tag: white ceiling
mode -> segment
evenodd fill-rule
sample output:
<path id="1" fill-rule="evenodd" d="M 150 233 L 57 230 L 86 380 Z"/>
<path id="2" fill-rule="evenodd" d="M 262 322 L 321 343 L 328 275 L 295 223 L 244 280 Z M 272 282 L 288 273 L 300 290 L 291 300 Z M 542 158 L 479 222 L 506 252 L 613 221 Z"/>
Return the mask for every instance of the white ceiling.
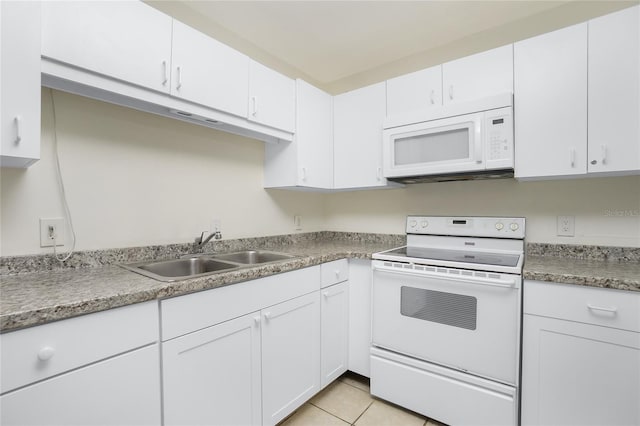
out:
<path id="1" fill-rule="evenodd" d="M 256 59 L 293 77 L 302 77 L 319 86 L 334 92 L 415 69 L 507 43 L 623 7 L 634 2 L 549 0 L 493 1 L 478 0 L 472 1 L 443 0 L 419 1 L 197 1 L 148 1 L 151 5 L 213 36 Z"/>

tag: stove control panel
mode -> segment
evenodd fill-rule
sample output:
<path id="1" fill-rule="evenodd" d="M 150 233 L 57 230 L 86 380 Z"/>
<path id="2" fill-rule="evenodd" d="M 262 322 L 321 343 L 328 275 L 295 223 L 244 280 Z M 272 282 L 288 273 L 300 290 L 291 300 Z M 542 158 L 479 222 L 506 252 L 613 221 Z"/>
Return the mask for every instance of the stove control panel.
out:
<path id="1" fill-rule="evenodd" d="M 406 224 L 406 234 L 466 236 L 503 238 L 524 239 L 525 235 L 525 218 L 493 217 L 463 217 L 453 216 L 449 217 L 441 216 L 408 216 Z"/>

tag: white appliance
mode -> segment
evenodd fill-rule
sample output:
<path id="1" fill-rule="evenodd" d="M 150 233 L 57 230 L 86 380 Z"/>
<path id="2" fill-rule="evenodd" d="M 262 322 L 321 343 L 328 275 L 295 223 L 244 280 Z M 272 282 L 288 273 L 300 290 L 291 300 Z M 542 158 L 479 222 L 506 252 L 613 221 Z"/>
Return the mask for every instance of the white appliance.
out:
<path id="1" fill-rule="evenodd" d="M 434 217 L 408 216 L 407 221 L 407 246 L 373 254 L 371 381 L 371 394 L 450 425 L 518 425 L 522 270 L 524 259 L 525 218 L 467 217 Z"/>
<path id="2" fill-rule="evenodd" d="M 513 117 L 513 94 L 504 94 L 467 103 L 450 104 L 397 118 L 391 117 L 385 121 L 383 133 L 383 167 L 384 177 L 392 181 L 406 183 L 504 177 L 513 177 L 514 161 Z"/>

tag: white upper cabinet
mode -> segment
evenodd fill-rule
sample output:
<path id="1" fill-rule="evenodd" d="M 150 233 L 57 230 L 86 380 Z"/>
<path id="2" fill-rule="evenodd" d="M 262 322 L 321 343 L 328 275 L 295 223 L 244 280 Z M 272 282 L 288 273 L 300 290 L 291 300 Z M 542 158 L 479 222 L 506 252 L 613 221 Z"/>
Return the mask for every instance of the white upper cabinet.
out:
<path id="1" fill-rule="evenodd" d="M 442 66 L 440 65 L 397 77 L 386 81 L 386 116 L 391 117 L 422 110 L 442 104 Z"/>
<path id="2" fill-rule="evenodd" d="M 587 24 L 583 23 L 522 41 L 514 44 L 514 60 L 515 86 L 514 96 L 515 124 L 515 178 L 553 177 L 586 173 L 587 120 Z"/>
<path id="3" fill-rule="evenodd" d="M 295 81 L 257 62 L 249 60 L 249 107 L 248 120 L 290 132 L 295 132 L 295 96 L 296 90 Z"/>
<path id="4" fill-rule="evenodd" d="M 514 79 L 513 62 L 513 46 L 511 44 L 442 64 L 443 98 L 443 104 L 477 99 L 502 93 L 510 93 L 514 91 L 513 83 Z"/>
<path id="5" fill-rule="evenodd" d="M 640 170 L 640 19 L 640 6 L 635 6 L 630 8 L 589 21 L 588 44 L 588 172 L 607 172 L 636 171 Z"/>
<path id="6" fill-rule="evenodd" d="M 299 79 L 296 82 L 296 130 L 294 141 L 289 143 L 267 144 L 265 150 L 264 187 L 292 188 L 303 187 L 322 189 L 333 189 L 333 148 L 332 119 L 333 99 L 331 95 Z"/>
<path id="7" fill-rule="evenodd" d="M 0 7 L 0 167 L 27 167 L 40 158 L 40 7 L 40 2 L 29 2 L 1 1 Z"/>
<path id="8" fill-rule="evenodd" d="M 42 2 L 42 56 L 154 90 L 169 93 L 171 50 L 172 18 L 141 2 L 124 1 L 112 2 L 101 1 L 93 2 L 56 2 Z"/>
<path id="9" fill-rule="evenodd" d="M 334 101 L 334 188 L 340 189 L 347 188 L 381 187 L 386 186 L 387 182 L 382 175 L 382 128 L 385 117 L 386 95 L 385 83 L 383 82 L 335 96 Z"/>
<path id="10" fill-rule="evenodd" d="M 173 27 L 171 94 L 178 97 L 242 117 L 247 117 L 249 59 L 244 55 L 210 37 L 174 20 Z"/>

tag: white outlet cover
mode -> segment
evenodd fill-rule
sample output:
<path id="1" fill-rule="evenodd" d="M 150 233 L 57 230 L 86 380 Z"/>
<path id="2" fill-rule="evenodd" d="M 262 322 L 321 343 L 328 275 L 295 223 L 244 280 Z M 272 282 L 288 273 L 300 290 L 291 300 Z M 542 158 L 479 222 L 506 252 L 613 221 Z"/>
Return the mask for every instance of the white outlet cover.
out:
<path id="1" fill-rule="evenodd" d="M 56 246 L 63 246 L 65 241 L 65 223 L 64 218 L 40 218 L 40 247 L 54 247 L 54 240 L 51 238 L 49 238 L 49 226 L 53 226 L 56 230 L 57 234 L 56 239 Z"/>
<path id="2" fill-rule="evenodd" d="M 557 236 L 564 236 L 573 237 L 575 234 L 575 216 L 557 216 Z"/>

